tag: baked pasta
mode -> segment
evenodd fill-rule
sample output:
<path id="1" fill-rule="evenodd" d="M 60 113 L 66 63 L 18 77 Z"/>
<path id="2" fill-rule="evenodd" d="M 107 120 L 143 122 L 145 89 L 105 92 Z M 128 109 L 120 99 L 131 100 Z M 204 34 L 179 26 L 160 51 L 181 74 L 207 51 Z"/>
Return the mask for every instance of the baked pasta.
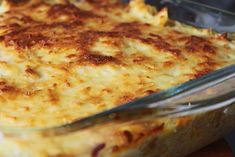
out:
<path id="1" fill-rule="evenodd" d="M 58 126 L 110 109 L 131 101 L 169 88 L 226 66 L 235 63 L 235 42 L 227 38 L 226 34 L 218 34 L 209 29 L 197 29 L 168 19 L 167 9 L 158 10 L 154 7 L 145 4 L 143 0 L 132 0 L 126 5 L 117 0 L 33 0 L 2 0 L 0 10 L 0 122 L 0 126 L 27 128 L 42 128 Z M 40 134 L 32 136 L 28 135 L 16 137 L 3 134 L 0 139 L 0 157 L 110 157 L 114 156 L 133 157 L 143 156 L 150 157 L 159 155 L 163 157 L 184 155 L 221 136 L 227 129 L 235 125 L 233 121 L 234 115 L 225 115 L 220 111 L 214 111 L 206 114 L 168 119 L 167 118 L 145 121 L 138 120 L 124 123 L 115 122 L 64 135 L 50 137 Z M 191 139 L 183 142 L 177 145 L 179 139 Z M 207 133 L 203 129 L 208 129 Z"/>

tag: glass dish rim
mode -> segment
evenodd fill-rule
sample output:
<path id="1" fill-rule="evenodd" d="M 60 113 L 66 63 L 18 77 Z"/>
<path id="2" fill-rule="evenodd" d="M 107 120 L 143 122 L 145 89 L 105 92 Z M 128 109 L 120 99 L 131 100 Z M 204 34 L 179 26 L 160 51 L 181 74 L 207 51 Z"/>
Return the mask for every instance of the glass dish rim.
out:
<path id="1" fill-rule="evenodd" d="M 218 19 L 213 22 L 213 24 L 209 21 L 211 20 L 205 20 L 205 18 L 201 24 L 198 20 L 197 22 L 193 20 L 193 21 L 182 19 L 181 15 L 178 16 L 178 11 L 173 11 L 173 13 L 168 16 L 174 20 L 175 20 L 200 29 L 208 29 L 215 33 L 219 33 L 222 34 L 226 33 L 228 36 L 233 37 L 230 39 L 234 39 L 235 31 L 235 27 L 234 22 L 232 26 L 230 21 L 229 23 L 231 24 L 227 25 L 220 25 L 223 27 L 218 27 L 219 25 L 214 23 L 215 21 L 224 23 L 220 20 L 224 18 L 221 18 L 220 16 L 234 19 L 235 15 L 235 12 L 228 11 L 205 4 L 191 0 L 160 0 L 160 8 L 157 9 L 159 9 L 167 7 L 172 5 L 175 7 L 179 6 L 183 8 L 187 12 L 188 10 L 189 14 L 189 15 L 193 12 L 200 15 L 198 19 L 202 20 L 203 14 L 201 14 L 201 12 L 205 14 L 207 14 L 216 19 Z M 153 4 L 157 7 L 158 7 L 157 4 Z M 184 17 L 187 18 L 186 14 L 182 16 L 186 16 Z M 171 12 L 171 9 L 169 9 L 169 12 Z M 180 11 L 179 14 L 181 14 Z M 228 21 L 228 20 L 229 19 L 225 20 Z"/>
<path id="2" fill-rule="evenodd" d="M 212 6 L 198 2 L 191 0 L 169 0 L 170 2 L 177 3 L 182 2 L 191 3 L 189 4 L 200 6 L 204 8 L 212 11 L 216 11 L 229 15 L 235 16 L 235 12 L 233 12 L 229 11 L 214 7 L 215 6 Z"/>

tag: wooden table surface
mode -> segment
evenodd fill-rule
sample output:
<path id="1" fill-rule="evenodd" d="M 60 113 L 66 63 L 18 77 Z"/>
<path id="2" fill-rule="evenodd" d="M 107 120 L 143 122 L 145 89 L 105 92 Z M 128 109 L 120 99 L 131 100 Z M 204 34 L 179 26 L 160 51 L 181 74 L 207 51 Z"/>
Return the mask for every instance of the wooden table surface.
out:
<path id="1" fill-rule="evenodd" d="M 190 155 L 187 157 L 233 157 L 232 152 L 229 146 L 226 142 L 225 140 L 220 140 L 216 142 L 202 149 L 203 150 L 197 151 L 197 152 Z"/>

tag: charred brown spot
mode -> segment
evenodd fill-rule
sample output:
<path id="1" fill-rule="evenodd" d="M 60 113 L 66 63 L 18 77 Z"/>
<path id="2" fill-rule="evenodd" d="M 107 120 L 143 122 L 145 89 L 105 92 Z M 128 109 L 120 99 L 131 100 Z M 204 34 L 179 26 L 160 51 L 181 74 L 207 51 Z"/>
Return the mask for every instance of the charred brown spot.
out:
<path id="1" fill-rule="evenodd" d="M 5 26 L 1 26 L 7 28 L 10 30 L 16 30 L 20 28 L 22 26 L 20 24 L 16 23 L 12 23 L 8 24 Z"/>
<path id="2" fill-rule="evenodd" d="M 65 31 L 68 29 L 73 29 L 83 25 L 84 24 L 81 20 L 80 22 L 77 18 L 77 20 L 73 20 L 64 22 L 56 22 L 49 24 L 41 25 L 43 30 L 43 27 L 46 28 L 52 29 L 57 27 L 58 28 L 64 28 L 64 32 Z"/>
<path id="3" fill-rule="evenodd" d="M 111 56 L 107 56 L 95 54 L 85 54 L 81 56 L 80 57 L 77 62 L 79 64 L 97 65 L 102 65 L 108 63 L 116 63 L 118 62 L 117 59 Z"/>
<path id="4" fill-rule="evenodd" d="M 27 67 L 25 71 L 27 74 L 32 75 L 39 76 L 39 75 L 35 70 L 30 67 Z"/>
<path id="5" fill-rule="evenodd" d="M 134 63 L 142 63 L 142 62 L 151 60 L 149 57 L 145 56 L 136 56 L 133 60 Z"/>
<path id="6" fill-rule="evenodd" d="M 55 104 L 59 101 L 59 97 L 55 90 L 51 89 L 48 89 L 49 99 L 49 100 L 53 105 L 57 105 Z"/>
<path id="7" fill-rule="evenodd" d="M 135 96 L 134 95 L 130 93 L 125 93 L 127 94 L 124 94 L 121 96 L 120 97 L 117 101 L 116 105 L 117 104 L 123 104 L 131 101 L 135 99 Z"/>
<path id="8" fill-rule="evenodd" d="M 212 69 L 206 68 L 204 69 L 203 69 L 199 71 L 197 71 L 194 75 L 195 78 L 197 78 L 209 73 L 213 71 Z"/>
<path id="9" fill-rule="evenodd" d="M 152 131 L 153 133 L 157 133 L 163 130 L 164 128 L 164 123 L 162 123 L 162 124 L 153 128 Z"/>
<path id="10" fill-rule="evenodd" d="M 186 40 L 186 44 L 196 44 L 205 43 L 209 42 L 205 39 L 204 38 L 192 35 L 193 36 L 187 37 L 181 39 Z"/>
<path id="11" fill-rule="evenodd" d="M 160 90 L 147 90 L 144 92 L 148 95 L 150 95 L 155 93 L 159 91 Z"/>
<path id="12" fill-rule="evenodd" d="M 104 143 L 100 144 L 99 144 L 92 150 L 91 157 L 98 157 L 99 154 L 101 150 L 105 148 L 106 144 Z"/>
<path id="13" fill-rule="evenodd" d="M 24 15 L 24 16 L 20 18 L 21 21 L 27 24 L 38 23 L 29 16 Z"/>
<path id="14" fill-rule="evenodd" d="M 88 94 L 89 94 L 92 89 L 89 85 L 88 87 L 83 88 L 82 91 Z"/>
<path id="15" fill-rule="evenodd" d="M 15 93 L 20 91 L 18 88 L 13 85 L 11 85 L 4 81 L 0 81 L 0 93 L 10 93 L 8 94 L 12 93 L 15 94 Z"/>
<path id="16" fill-rule="evenodd" d="M 217 67 L 218 63 L 215 62 L 209 58 L 206 58 L 208 59 L 204 62 L 197 64 L 200 66 L 204 68 L 205 70 L 206 68 L 208 69 L 211 68 L 209 69 L 214 69 L 216 65 Z"/>
<path id="17" fill-rule="evenodd" d="M 167 62 L 164 62 L 163 66 L 166 68 L 170 68 L 173 67 L 174 63 L 175 62 L 169 61 L 165 61 Z"/>
<path id="18" fill-rule="evenodd" d="M 158 40 L 151 38 L 147 38 L 145 39 L 141 39 L 142 42 L 148 44 L 153 44 L 156 48 L 166 50 L 170 47 L 170 44 L 167 42 L 161 39 L 160 40 L 156 39 Z"/>
<path id="19" fill-rule="evenodd" d="M 85 32 L 84 32 L 80 34 L 79 35 L 79 39 L 77 39 L 77 45 L 79 50 L 83 52 L 81 53 L 87 53 L 89 51 L 90 45 L 91 47 L 93 43 L 98 39 L 97 32 L 89 31 Z"/>
<path id="20" fill-rule="evenodd" d="M 166 50 L 172 53 L 170 54 L 176 55 L 174 56 L 179 56 L 181 54 L 181 50 L 174 48 L 170 48 Z"/>
<path id="21" fill-rule="evenodd" d="M 79 48 L 83 53 L 88 52 L 90 46 L 94 44 L 95 40 L 96 42 L 99 37 L 105 37 L 117 39 L 123 39 L 124 37 L 132 39 L 135 39 L 145 44 L 151 45 L 157 49 L 160 50 L 168 52 L 176 56 L 180 55 L 181 51 L 178 49 L 172 46 L 167 42 L 159 35 L 157 36 L 159 37 L 151 38 L 143 38 L 138 36 L 138 32 L 137 30 L 131 31 L 136 28 L 134 28 L 130 27 L 134 24 L 130 23 L 125 23 L 117 26 L 113 29 L 114 30 L 109 32 L 97 31 L 90 31 L 84 32 L 80 34 L 80 38 L 77 41 L 78 46 Z"/>
<path id="22" fill-rule="evenodd" d="M 164 40 L 163 39 L 160 35 L 157 34 L 152 33 L 148 34 L 152 37 L 156 38 L 160 40 Z"/>
<path id="23" fill-rule="evenodd" d="M 142 34 L 141 31 L 140 27 L 144 25 L 143 24 L 141 25 L 140 23 L 136 22 L 132 22 L 130 23 L 123 23 L 119 24 L 113 28 L 113 31 L 122 32 L 123 32 L 129 35 L 138 35 Z"/>
<path id="24" fill-rule="evenodd" d="M 98 9 L 101 9 L 110 10 L 115 7 L 119 6 L 119 7 L 123 5 L 124 4 L 120 2 L 122 1 L 115 1 L 117 0 L 113 1 L 98 0 L 85 0 L 88 2 L 94 7 Z"/>
<path id="25" fill-rule="evenodd" d="M 29 97 L 37 93 L 37 91 L 30 91 L 28 90 L 23 92 L 24 95 Z"/>
<path id="26" fill-rule="evenodd" d="M 203 47 L 203 51 L 205 52 L 212 53 L 212 54 L 216 52 L 216 48 L 215 47 L 208 44 L 205 44 Z"/>
<path id="27" fill-rule="evenodd" d="M 79 56 L 76 54 L 71 54 L 66 57 L 68 58 L 75 58 Z"/>
<path id="28" fill-rule="evenodd" d="M 43 46 L 48 44 L 49 42 L 49 38 L 41 34 L 26 34 L 22 33 L 18 34 L 17 32 L 13 32 L 7 35 L 6 35 L 4 39 L 7 46 L 11 46 L 13 45 L 17 46 L 17 48 L 23 49 L 27 49 L 32 47 L 33 46 L 38 44 Z"/>
<path id="29" fill-rule="evenodd" d="M 4 81 L 0 81 L 0 86 L 8 84 Z"/>
<path id="30" fill-rule="evenodd" d="M 126 138 L 128 143 L 131 143 L 133 140 L 133 136 L 131 132 L 127 130 L 124 130 L 123 133 L 124 134 Z"/>
<path id="31" fill-rule="evenodd" d="M 185 41 L 185 46 L 186 44 L 185 49 L 189 52 L 199 52 L 204 51 L 202 52 L 212 53 L 212 54 L 216 52 L 216 47 L 212 46 L 212 44 L 206 39 L 201 37 L 195 36 L 191 36 L 189 37 L 183 37 L 178 40 L 183 41 Z"/>
<path id="32" fill-rule="evenodd" d="M 120 147 L 116 145 L 112 147 L 112 152 L 116 152 L 120 150 Z"/>
<path id="33" fill-rule="evenodd" d="M 17 90 L 14 86 L 3 84 L 4 85 L 0 85 L 0 91 L 3 93 L 10 93 L 18 91 Z"/>
<path id="34" fill-rule="evenodd" d="M 166 42 L 163 38 L 159 37 L 157 38 L 141 38 L 138 40 L 142 40 L 140 41 L 146 44 L 151 45 L 152 45 L 157 49 L 163 51 L 169 52 L 174 55 L 177 56 L 179 56 L 181 52 L 181 50 L 173 47 L 170 43 Z"/>
<path id="35" fill-rule="evenodd" d="M 27 4 L 25 3 L 29 2 L 29 0 L 7 0 L 8 3 L 12 6 L 18 6 L 23 4 Z"/>
<path id="36" fill-rule="evenodd" d="M 61 16 L 66 15 L 71 21 L 71 19 L 75 19 L 79 18 L 82 19 L 98 17 L 98 15 L 96 15 L 93 13 L 89 11 L 82 10 L 80 9 L 74 5 L 69 3 L 70 4 L 56 4 L 51 7 L 48 12 L 48 16 L 52 17 L 53 18 L 57 18 Z"/>
<path id="37" fill-rule="evenodd" d="M 21 24 L 23 22 L 22 26 L 17 23 L 13 23 L 8 25 L 9 29 L 9 33 L 5 34 L 0 37 L 0 41 L 4 41 L 7 46 L 15 46 L 18 48 L 24 49 L 28 49 L 36 45 L 49 47 L 50 46 L 71 46 L 75 47 L 77 45 L 76 41 L 78 37 L 74 34 L 75 30 L 79 27 L 83 25 L 83 23 L 77 20 L 71 20 L 67 22 L 60 22 L 44 23 L 36 22 L 29 17 L 27 16 L 23 16 L 23 17 L 19 19 Z M 27 27 L 24 26 L 27 25 Z"/>

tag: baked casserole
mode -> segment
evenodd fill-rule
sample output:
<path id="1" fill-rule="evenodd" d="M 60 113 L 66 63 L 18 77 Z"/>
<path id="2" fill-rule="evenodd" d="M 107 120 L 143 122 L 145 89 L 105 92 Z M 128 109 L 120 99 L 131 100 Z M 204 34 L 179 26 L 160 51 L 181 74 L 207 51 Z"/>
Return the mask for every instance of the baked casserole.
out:
<path id="1" fill-rule="evenodd" d="M 144 0 L 131 0 L 128 4 L 124 4 L 117 0 L 23 0 L 19 1 L 13 0 L 3 0 L 1 4 L 0 15 L 0 126 L 31 128 L 43 128 L 63 125 L 118 106 L 142 97 L 161 91 L 216 70 L 235 63 L 235 42 L 227 38 L 226 34 L 218 34 L 209 29 L 199 29 L 168 19 L 167 9 L 157 10 L 153 7 L 144 3 Z M 110 124 L 98 126 L 69 134 L 52 137 L 41 135 L 26 137 L 16 137 L 5 135 L 0 136 L 0 157 L 110 157 L 114 156 L 133 157 L 145 156 L 150 157 L 160 156 L 165 157 L 185 155 L 195 149 L 194 143 L 199 147 L 204 143 L 208 143 L 221 136 L 222 132 L 235 125 L 234 116 L 226 115 L 219 111 L 213 111 L 202 115 L 144 121 L 138 120 L 126 123 L 114 122 Z M 175 147 L 171 147 L 178 144 L 179 139 L 190 139 Z M 202 131 L 207 128 L 207 132 Z"/>

